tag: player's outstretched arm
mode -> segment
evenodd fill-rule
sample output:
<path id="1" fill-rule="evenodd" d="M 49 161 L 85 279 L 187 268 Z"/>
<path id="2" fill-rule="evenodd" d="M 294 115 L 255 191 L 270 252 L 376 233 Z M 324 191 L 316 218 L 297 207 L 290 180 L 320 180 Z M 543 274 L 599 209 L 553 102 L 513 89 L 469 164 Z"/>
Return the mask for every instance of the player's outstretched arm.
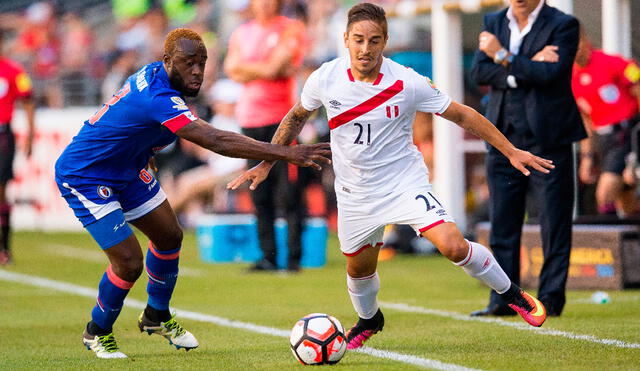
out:
<path id="1" fill-rule="evenodd" d="M 175 132 L 178 136 L 224 156 L 271 161 L 282 160 L 304 167 L 312 167 L 321 170 L 321 164 L 330 163 L 330 146 L 327 142 L 309 145 L 301 145 L 291 146 L 267 143 L 255 140 L 241 134 L 217 129 L 208 123 L 200 119 L 196 119 Z"/>
<path id="2" fill-rule="evenodd" d="M 314 111 L 308 111 L 298 102 L 286 115 L 281 122 L 271 142 L 278 145 L 289 145 L 296 139 L 307 120 Z M 273 165 L 273 161 L 265 160 L 253 168 L 248 170 L 235 179 L 228 183 L 227 189 L 236 189 L 246 182 L 251 182 L 250 189 L 253 190 L 267 177 Z"/>
<path id="3" fill-rule="evenodd" d="M 551 161 L 534 155 L 527 151 L 520 150 L 513 145 L 493 124 L 471 107 L 453 101 L 447 109 L 442 113 L 442 117 L 455 123 L 464 129 L 483 139 L 496 148 L 508 158 L 513 166 L 522 172 L 526 176 L 530 175 L 529 167 L 543 173 L 549 173 L 549 169 L 555 168 Z"/>

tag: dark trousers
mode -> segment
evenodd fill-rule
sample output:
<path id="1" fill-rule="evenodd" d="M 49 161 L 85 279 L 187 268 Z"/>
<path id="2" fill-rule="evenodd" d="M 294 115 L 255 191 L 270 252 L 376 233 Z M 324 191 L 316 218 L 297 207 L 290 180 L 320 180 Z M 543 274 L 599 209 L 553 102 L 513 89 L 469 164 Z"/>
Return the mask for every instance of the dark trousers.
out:
<path id="1" fill-rule="evenodd" d="M 297 167 L 282 161 L 277 161 L 269 175 L 251 194 L 256 211 L 260 246 L 265 259 L 276 265 L 276 253 L 274 225 L 278 209 L 282 210 L 288 224 L 288 262 L 290 267 L 299 264 L 301 255 L 301 239 L 303 220 L 306 210 L 303 198 L 303 190 L 301 186 Z M 270 142 L 277 129 L 278 124 L 257 128 L 243 128 L 243 134 L 260 141 Z M 249 159 L 248 164 L 249 168 L 256 166 L 261 161 Z"/>
<path id="2" fill-rule="evenodd" d="M 540 213 L 541 232 L 544 261 L 540 274 L 538 297 L 548 308 L 551 313 L 560 314 L 565 303 L 565 288 L 567 279 L 571 246 L 572 214 L 574 195 L 574 177 L 573 158 L 571 146 L 548 150 L 541 150 L 535 145 L 526 149 L 539 156 L 552 160 L 556 166 L 548 175 L 532 170 L 530 176 L 526 177 L 511 165 L 506 157 L 491 147 L 486 159 L 488 181 L 490 193 L 490 219 L 491 223 L 490 246 L 499 264 L 514 283 L 520 284 L 520 245 L 526 206 L 526 197 L 528 189 L 532 191 L 534 201 Z M 489 304 L 506 305 L 497 293 L 492 290 Z"/>

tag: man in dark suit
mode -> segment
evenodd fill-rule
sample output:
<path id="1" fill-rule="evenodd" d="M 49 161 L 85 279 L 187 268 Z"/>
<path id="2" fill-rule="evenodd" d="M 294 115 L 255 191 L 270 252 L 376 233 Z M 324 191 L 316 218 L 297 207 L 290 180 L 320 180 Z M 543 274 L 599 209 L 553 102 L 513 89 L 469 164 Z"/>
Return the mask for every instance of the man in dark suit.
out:
<path id="1" fill-rule="evenodd" d="M 478 84 L 492 86 L 486 116 L 516 147 L 525 149 L 541 157 L 553 160 L 555 168 L 550 174 L 533 173 L 528 177 L 514 171 L 508 160 L 494 148 L 489 148 L 486 160 L 490 197 L 491 234 L 489 243 L 499 263 L 512 281 L 520 284 L 520 243 L 525 212 L 525 201 L 528 190 L 532 191 L 540 216 L 544 261 L 540 276 L 538 297 L 546 307 L 549 315 L 561 315 L 565 302 L 565 290 L 571 245 L 572 214 L 574 194 L 574 172 L 572 143 L 587 136 L 571 90 L 572 67 L 579 40 L 579 22 L 573 17 L 545 4 L 544 0 L 510 0 L 509 8 L 484 16 L 484 31 L 479 36 L 479 50 L 476 55 L 472 74 Z M 501 299 L 498 293 L 491 291 L 489 306 L 483 310 L 473 312 L 471 316 L 516 314 Z"/>

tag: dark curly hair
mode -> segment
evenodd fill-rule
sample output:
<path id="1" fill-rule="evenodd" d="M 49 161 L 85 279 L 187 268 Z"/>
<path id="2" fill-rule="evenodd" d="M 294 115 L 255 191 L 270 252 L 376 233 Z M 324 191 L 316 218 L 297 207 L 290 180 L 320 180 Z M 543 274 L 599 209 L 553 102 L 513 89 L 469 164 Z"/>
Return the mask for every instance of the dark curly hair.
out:
<path id="1" fill-rule="evenodd" d="M 382 28 L 384 37 L 388 36 L 387 35 L 387 21 L 385 12 L 383 8 L 374 4 L 368 3 L 361 3 L 354 6 L 348 11 L 347 33 L 353 24 L 360 21 L 366 21 L 364 20 L 372 21 L 379 24 Z"/>

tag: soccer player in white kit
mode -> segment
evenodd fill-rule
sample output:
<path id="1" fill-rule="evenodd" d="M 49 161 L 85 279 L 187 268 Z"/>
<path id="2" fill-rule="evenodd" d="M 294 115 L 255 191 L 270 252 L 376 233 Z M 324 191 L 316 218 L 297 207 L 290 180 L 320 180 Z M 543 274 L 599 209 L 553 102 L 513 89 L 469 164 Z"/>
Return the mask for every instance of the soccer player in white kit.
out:
<path id="1" fill-rule="evenodd" d="M 417 111 L 438 114 L 482 138 L 501 151 L 517 169 L 529 176 L 528 167 L 547 174 L 553 167 L 551 162 L 516 148 L 485 118 L 470 107 L 457 103 L 433 86 L 429 79 L 381 55 L 388 39 L 386 17 L 383 9 L 373 4 L 362 3 L 350 8 L 344 41 L 350 55 L 324 64 L 310 75 L 304 86 L 300 101 L 285 115 L 271 143 L 291 144 L 309 116 L 322 105 L 326 108 L 331 132 L 331 143 L 338 208 L 338 234 L 342 252 L 347 258 L 347 289 L 360 320 L 347 333 L 348 349 L 358 348 L 384 326 L 384 318 L 377 302 L 380 281 L 376 270 L 378 253 L 382 244 L 383 229 L 388 224 L 408 224 L 420 235 L 430 240 L 442 254 L 472 276 L 480 280 L 502 295 L 506 302 L 533 326 L 541 326 L 546 318 L 546 310 L 540 302 L 511 282 L 488 249 L 480 244 L 465 240 L 430 185 L 427 169 L 420 153 L 412 142 L 412 125 Z M 274 163 L 262 162 L 227 185 L 233 190 L 248 180 L 252 190 L 266 178 Z"/>

